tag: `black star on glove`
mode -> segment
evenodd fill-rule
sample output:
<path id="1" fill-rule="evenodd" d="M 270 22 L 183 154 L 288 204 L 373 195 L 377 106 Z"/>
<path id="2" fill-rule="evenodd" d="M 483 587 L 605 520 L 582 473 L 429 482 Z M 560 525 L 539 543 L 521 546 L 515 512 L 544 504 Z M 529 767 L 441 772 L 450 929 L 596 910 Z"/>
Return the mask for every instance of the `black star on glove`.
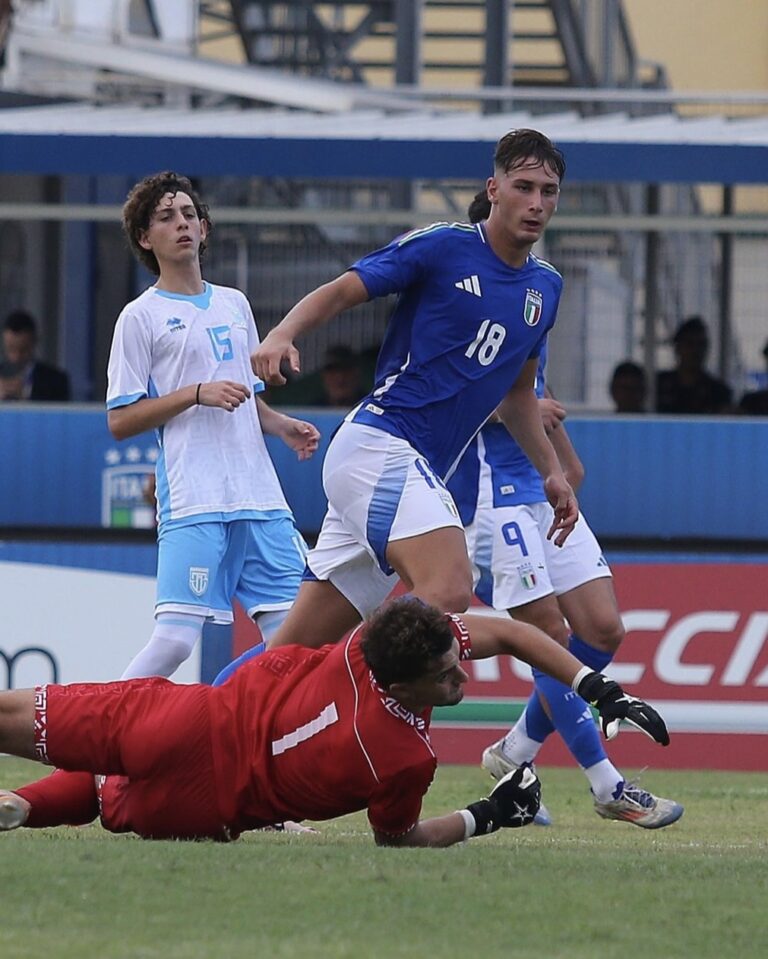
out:
<path id="1" fill-rule="evenodd" d="M 516 828 L 533 822 L 541 804 L 541 784 L 529 766 L 523 766 L 505 775 L 495 786 L 487 798 L 471 804 L 467 808 L 476 821 L 475 835 L 482 835 L 494 832 L 500 828 Z"/>

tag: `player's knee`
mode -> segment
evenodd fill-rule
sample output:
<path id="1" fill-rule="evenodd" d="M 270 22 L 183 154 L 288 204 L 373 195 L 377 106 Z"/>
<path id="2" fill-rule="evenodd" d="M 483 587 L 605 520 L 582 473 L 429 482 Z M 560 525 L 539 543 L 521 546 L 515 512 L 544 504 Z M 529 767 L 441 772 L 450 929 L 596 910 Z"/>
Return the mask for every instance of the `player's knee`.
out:
<path id="1" fill-rule="evenodd" d="M 527 615 L 524 620 L 537 627 L 560 645 L 567 648 L 570 637 L 570 629 L 558 610 L 540 610 L 536 615 Z M 513 610 L 509 613 L 515 618 L 515 611 Z"/>
<path id="2" fill-rule="evenodd" d="M 591 645 L 604 652 L 615 653 L 619 648 L 625 636 L 625 632 L 620 616 L 611 616 L 603 619 L 598 619 L 593 625 L 590 631 L 588 640 Z"/>
<path id="3" fill-rule="evenodd" d="M 442 611 L 460 613 L 468 609 L 472 600 L 472 592 L 471 583 L 465 582 L 460 578 L 447 582 L 443 581 L 426 584 L 421 588 L 414 587 L 414 594 Z"/>
<path id="4" fill-rule="evenodd" d="M 545 632 L 560 645 L 567 648 L 570 637 L 570 629 L 567 623 L 560 617 L 552 617 L 550 621 L 546 624 Z"/>

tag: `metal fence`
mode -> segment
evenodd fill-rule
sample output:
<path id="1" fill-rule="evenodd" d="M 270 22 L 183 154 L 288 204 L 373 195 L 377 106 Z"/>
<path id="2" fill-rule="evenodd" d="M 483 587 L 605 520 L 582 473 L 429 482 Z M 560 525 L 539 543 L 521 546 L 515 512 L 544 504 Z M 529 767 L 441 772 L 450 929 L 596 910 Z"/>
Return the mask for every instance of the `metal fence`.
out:
<path id="1" fill-rule="evenodd" d="M 607 383 L 615 363 L 628 358 L 658 369 L 671 366 L 670 335 L 683 317 L 698 314 L 710 325 L 711 340 L 710 368 L 731 382 L 736 397 L 765 381 L 765 363 L 760 353 L 768 335 L 768 271 L 763 267 L 768 253 L 768 225 L 764 188 L 739 188 L 732 199 L 733 214 L 718 216 L 722 192 L 709 197 L 702 189 L 663 187 L 653 214 L 648 212 L 647 187 L 626 187 L 620 203 L 600 185 L 567 185 L 562 202 L 539 252 L 564 274 L 565 291 L 551 352 L 551 380 L 559 396 L 575 408 L 610 410 Z M 323 182 L 203 180 L 202 191 L 211 203 L 216 226 L 205 269 L 211 281 L 237 286 L 248 292 L 262 336 L 307 292 L 345 270 L 355 259 L 407 229 L 437 220 L 465 220 L 467 205 L 479 183 L 348 183 L 334 187 Z M 90 310 L 91 332 L 83 343 L 92 382 L 82 397 L 101 400 L 112 325 L 120 307 L 149 280 L 135 271 L 119 232 L 119 206 L 8 201 L 8 193 L 0 198 L 0 298 L 7 310 L 27 306 L 43 320 L 44 354 L 55 360 L 57 344 L 69 337 L 75 315 Z M 379 301 L 362 306 L 307 337 L 302 346 L 305 372 L 317 370 L 329 346 L 344 342 L 359 352 L 373 349 L 382 337 L 392 303 Z M 87 302 L 58 295 L 70 270 L 88 271 Z M 67 230 L 76 225 L 85 235 L 83 260 L 67 260 L 67 249 L 74 249 Z"/>

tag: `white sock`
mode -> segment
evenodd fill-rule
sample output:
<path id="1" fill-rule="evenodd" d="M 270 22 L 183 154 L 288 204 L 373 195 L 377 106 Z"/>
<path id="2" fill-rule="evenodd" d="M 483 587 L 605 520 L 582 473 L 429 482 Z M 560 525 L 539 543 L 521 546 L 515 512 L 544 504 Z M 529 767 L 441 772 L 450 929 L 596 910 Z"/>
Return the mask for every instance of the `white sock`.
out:
<path id="1" fill-rule="evenodd" d="M 542 743 L 532 739 L 527 735 L 524 713 L 518 721 L 500 742 L 502 751 L 507 758 L 516 765 L 521 765 L 526 762 L 533 762 L 541 747 Z"/>
<path id="2" fill-rule="evenodd" d="M 189 614 L 159 613 L 149 642 L 132 660 L 122 675 L 121 679 L 156 676 L 169 677 L 188 657 L 202 633 L 205 617 Z"/>
<path id="3" fill-rule="evenodd" d="M 598 802 L 609 802 L 617 798 L 618 787 L 624 781 L 624 777 L 607 758 L 583 771 L 589 780 L 592 792 Z"/>
<path id="4" fill-rule="evenodd" d="M 264 643 L 268 646 L 272 638 L 286 618 L 290 609 L 270 611 L 255 614 L 255 621 L 262 635 Z"/>

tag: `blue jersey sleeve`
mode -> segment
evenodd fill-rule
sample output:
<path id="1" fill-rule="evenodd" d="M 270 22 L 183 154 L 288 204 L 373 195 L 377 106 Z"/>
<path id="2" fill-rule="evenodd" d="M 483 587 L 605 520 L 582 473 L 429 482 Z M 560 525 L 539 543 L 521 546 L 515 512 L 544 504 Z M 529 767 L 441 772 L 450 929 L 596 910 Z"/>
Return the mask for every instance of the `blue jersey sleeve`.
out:
<path id="1" fill-rule="evenodd" d="M 364 284 L 371 298 L 379 297 L 400 292 L 419 282 L 432 267 L 435 247 L 435 238 L 430 228 L 413 231 L 397 238 L 386 246 L 370 253 L 355 262 L 350 268 L 356 272 Z"/>

